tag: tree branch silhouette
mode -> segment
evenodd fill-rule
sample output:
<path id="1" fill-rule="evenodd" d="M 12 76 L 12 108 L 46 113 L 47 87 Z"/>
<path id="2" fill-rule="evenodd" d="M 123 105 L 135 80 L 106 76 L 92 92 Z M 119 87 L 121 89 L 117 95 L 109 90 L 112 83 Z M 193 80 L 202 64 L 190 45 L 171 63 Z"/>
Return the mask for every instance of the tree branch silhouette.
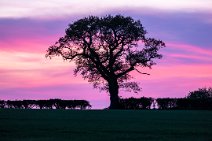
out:
<path id="1" fill-rule="evenodd" d="M 109 92 L 111 101 L 110 108 L 113 109 L 117 109 L 119 106 L 119 95 L 118 97 L 119 88 L 124 88 L 131 89 L 135 91 L 140 90 L 136 84 L 128 81 L 133 77 L 129 73 L 134 70 L 142 74 L 150 74 L 138 71 L 138 68 L 146 67 L 150 68 L 156 64 L 153 59 L 161 59 L 162 55 L 158 53 L 160 48 L 165 47 L 165 43 L 163 41 L 152 38 L 147 38 L 146 33 L 140 21 L 135 21 L 130 17 L 126 17 L 119 15 L 113 16 L 98 17 L 92 16 L 85 18 L 79 20 L 75 22 L 70 24 L 66 30 L 65 36 L 60 38 L 54 45 L 48 48 L 46 56 L 50 58 L 54 56 L 62 56 L 66 60 L 74 61 L 76 65 L 74 72 L 74 74 L 80 73 L 84 79 L 88 79 L 88 83 L 89 82 L 93 83 L 94 87 L 107 90 Z"/>

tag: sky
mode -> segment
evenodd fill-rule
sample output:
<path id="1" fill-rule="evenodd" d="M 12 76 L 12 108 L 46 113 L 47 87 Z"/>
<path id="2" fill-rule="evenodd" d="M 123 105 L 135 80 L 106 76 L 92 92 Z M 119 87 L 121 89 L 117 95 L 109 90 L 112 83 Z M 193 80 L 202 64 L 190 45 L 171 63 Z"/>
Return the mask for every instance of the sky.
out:
<path id="1" fill-rule="evenodd" d="M 119 14 L 126 16 L 130 16 L 136 20 L 140 20 L 142 24 L 148 32 L 147 36 L 163 40 L 166 44 L 166 48 L 160 49 L 163 56 L 162 60 L 157 60 L 157 64 L 150 69 L 144 70 L 151 75 L 141 75 L 133 72 L 134 80 L 138 82 L 143 89 L 138 94 L 126 92 L 121 90 L 119 95 L 122 97 L 177 97 L 185 97 L 189 92 L 199 88 L 212 86 L 212 0 L 130 0 L 94 0 L 90 1 L 86 0 L 19 0 L 10 1 L 6 0 L 0 0 L 0 99 L 6 100 L 27 99 L 48 99 L 52 98 L 69 99 L 84 99 L 90 101 L 94 109 L 104 108 L 109 106 L 109 95 L 105 92 L 101 92 L 97 89 L 93 89 L 92 84 L 90 84 L 79 75 L 75 77 L 72 72 L 75 67 L 73 62 L 64 61 L 61 57 L 56 57 L 52 59 L 45 58 L 46 51 L 50 45 L 53 45 L 59 38 L 63 36 L 68 24 L 80 19 L 91 15 L 96 16 L 114 15 Z"/>

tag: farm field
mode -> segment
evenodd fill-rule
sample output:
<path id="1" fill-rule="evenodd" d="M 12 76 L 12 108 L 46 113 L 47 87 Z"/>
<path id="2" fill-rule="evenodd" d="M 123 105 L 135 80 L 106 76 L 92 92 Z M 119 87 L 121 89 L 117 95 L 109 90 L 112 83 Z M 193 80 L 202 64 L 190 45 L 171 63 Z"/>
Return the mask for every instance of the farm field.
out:
<path id="1" fill-rule="evenodd" d="M 34 110 L 0 109 L 0 141 L 120 141 L 172 141 L 212 141 L 212 111 L 184 111 L 179 110 L 174 111 L 144 110 L 110 110 L 112 111 L 104 110 Z"/>

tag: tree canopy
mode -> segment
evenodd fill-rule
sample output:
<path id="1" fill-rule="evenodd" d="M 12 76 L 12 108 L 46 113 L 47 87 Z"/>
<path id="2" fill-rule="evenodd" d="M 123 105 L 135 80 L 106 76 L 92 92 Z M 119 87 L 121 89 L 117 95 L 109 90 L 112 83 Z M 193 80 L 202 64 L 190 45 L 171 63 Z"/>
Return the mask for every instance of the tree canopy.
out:
<path id="1" fill-rule="evenodd" d="M 109 16 L 101 17 L 91 16 L 81 19 L 70 24 L 69 25 L 65 32 L 65 36 L 60 38 L 54 45 L 48 48 L 46 56 L 50 57 L 55 56 L 62 56 L 66 60 L 74 61 L 76 65 L 74 72 L 76 74 L 80 73 L 84 79 L 88 79 L 89 82 L 93 83 L 94 87 L 109 91 L 111 99 L 111 108 L 117 108 L 119 99 L 118 94 L 119 88 L 125 88 L 128 90 L 132 90 L 135 92 L 140 90 L 140 88 L 136 82 L 129 81 L 133 76 L 129 73 L 134 70 L 142 74 L 148 74 L 139 70 L 145 67 L 151 68 L 155 64 L 154 59 L 159 59 L 163 56 L 157 52 L 160 48 L 165 47 L 165 43 L 163 41 L 152 38 L 146 37 L 146 31 L 143 26 L 139 20 L 135 20 L 130 17 L 125 17 L 121 15 L 111 16 L 110 14 Z"/>
<path id="2" fill-rule="evenodd" d="M 210 87 L 208 88 L 200 88 L 197 90 L 189 92 L 188 96 L 187 97 L 187 98 L 194 99 L 203 99 L 212 98 L 212 88 Z"/>

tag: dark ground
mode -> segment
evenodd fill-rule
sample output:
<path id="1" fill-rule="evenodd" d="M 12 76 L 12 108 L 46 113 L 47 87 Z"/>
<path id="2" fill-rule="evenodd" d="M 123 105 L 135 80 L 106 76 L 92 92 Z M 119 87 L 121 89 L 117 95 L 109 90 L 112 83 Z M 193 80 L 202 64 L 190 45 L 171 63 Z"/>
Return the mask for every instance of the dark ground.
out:
<path id="1" fill-rule="evenodd" d="M 115 110 L 111 111 L 105 110 L 91 110 L 87 111 L 75 110 L 26 110 L 4 109 L 0 109 L 0 141 L 120 141 L 191 141 L 212 141 L 212 111 L 163 111 L 151 110 L 147 111 L 143 110 L 125 110 Z"/>

